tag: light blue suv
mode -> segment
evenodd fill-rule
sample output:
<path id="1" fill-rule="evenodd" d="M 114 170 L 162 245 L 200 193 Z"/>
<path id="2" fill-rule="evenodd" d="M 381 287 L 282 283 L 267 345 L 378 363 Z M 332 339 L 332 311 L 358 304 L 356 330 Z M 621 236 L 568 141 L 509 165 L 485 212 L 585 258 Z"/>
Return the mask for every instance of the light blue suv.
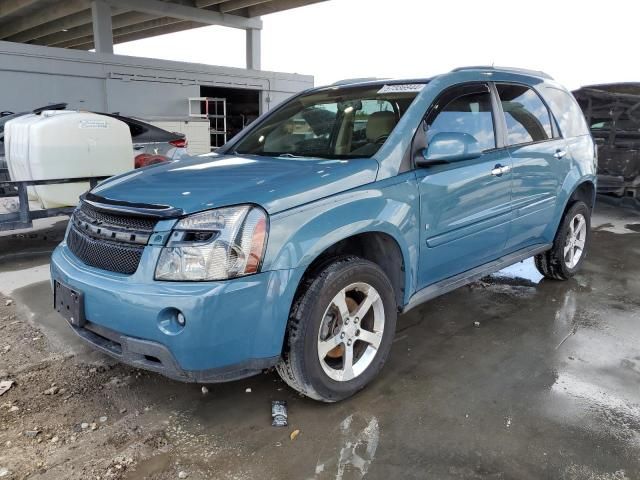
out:
<path id="1" fill-rule="evenodd" d="M 531 256 L 544 276 L 562 281 L 575 273 L 584 261 L 589 242 L 590 218 L 595 199 L 596 155 L 593 141 L 578 105 L 569 92 L 544 73 L 491 67 L 467 67 L 429 79 L 354 81 L 306 91 L 261 118 L 215 154 L 156 165 L 108 180 L 84 195 L 70 222 L 64 242 L 54 251 L 51 266 L 56 308 L 84 340 L 121 361 L 184 381 L 207 383 L 243 378 L 274 366 L 288 385 L 312 398 L 329 402 L 341 400 L 360 390 L 377 375 L 390 352 L 398 313 Z"/>

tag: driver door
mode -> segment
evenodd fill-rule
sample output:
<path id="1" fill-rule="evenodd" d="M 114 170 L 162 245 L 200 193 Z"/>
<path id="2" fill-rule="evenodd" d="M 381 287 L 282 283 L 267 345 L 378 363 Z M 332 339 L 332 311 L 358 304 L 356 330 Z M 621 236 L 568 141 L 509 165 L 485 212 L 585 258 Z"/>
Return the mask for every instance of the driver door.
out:
<path id="1" fill-rule="evenodd" d="M 497 134 L 495 124 L 496 101 L 487 83 L 478 83 L 455 87 L 443 93 L 428 113 L 419 133 L 425 146 L 436 133 L 451 132 L 465 133 L 473 136 L 481 146 L 482 154 L 476 158 L 415 169 L 420 194 L 420 252 L 419 283 L 421 288 L 494 260 L 501 256 L 509 236 L 511 216 L 511 159 L 501 140 L 502 136 Z"/>

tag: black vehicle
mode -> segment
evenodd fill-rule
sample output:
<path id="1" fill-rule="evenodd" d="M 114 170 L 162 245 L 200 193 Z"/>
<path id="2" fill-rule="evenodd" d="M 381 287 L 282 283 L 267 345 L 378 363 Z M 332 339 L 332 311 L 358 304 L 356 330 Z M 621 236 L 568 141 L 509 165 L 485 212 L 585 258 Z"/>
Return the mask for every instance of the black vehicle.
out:
<path id="1" fill-rule="evenodd" d="M 582 87 L 573 93 L 584 113 L 598 149 L 598 192 L 621 197 L 640 199 L 640 83 L 617 83 Z"/>

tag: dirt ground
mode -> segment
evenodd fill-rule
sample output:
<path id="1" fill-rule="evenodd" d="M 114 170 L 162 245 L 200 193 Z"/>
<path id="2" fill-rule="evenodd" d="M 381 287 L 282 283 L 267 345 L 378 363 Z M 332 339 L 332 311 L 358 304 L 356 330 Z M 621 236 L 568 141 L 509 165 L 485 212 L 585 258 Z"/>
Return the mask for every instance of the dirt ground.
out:
<path id="1" fill-rule="evenodd" d="M 0 398 L 0 444 L 2 448 L 0 465 L 11 473 L 9 478 L 61 478 L 78 479 L 97 478 L 108 479 L 141 478 L 131 473 L 132 467 L 151 457 L 156 458 L 145 467 L 145 473 L 157 478 L 177 478 L 181 466 L 163 454 L 172 450 L 177 451 L 191 440 L 181 436 L 180 415 L 158 416 L 152 403 L 146 401 L 144 393 L 152 379 L 146 378 L 148 374 L 103 360 L 89 363 L 78 363 L 73 356 L 52 352 L 45 337 L 39 329 L 19 319 L 14 304 L 6 305 L 6 298 L 2 298 L 0 331 L 2 339 L 0 378 L 9 378 L 14 381 L 12 388 Z M 173 398 L 169 392 L 166 401 L 170 404 Z"/>
<path id="2" fill-rule="evenodd" d="M 0 479 L 312 479 L 316 480 L 377 478 L 618 480 L 640 478 L 640 302 L 640 214 L 603 209 L 596 216 L 593 245 L 584 272 L 570 282 L 546 282 L 526 263 L 430 302 L 401 318 L 390 361 L 380 378 L 359 395 L 337 405 L 322 405 L 296 395 L 271 371 L 246 380 L 211 386 L 184 384 L 119 364 L 85 346 L 51 309 L 51 295 L 47 275 L 49 253 L 64 233 L 64 221 L 53 222 L 31 232 L 0 236 L 0 344 L 0 380 L 14 381 L 10 389 L 0 396 Z M 290 425 L 280 429 L 270 426 L 270 402 L 275 399 L 288 401 Z"/>

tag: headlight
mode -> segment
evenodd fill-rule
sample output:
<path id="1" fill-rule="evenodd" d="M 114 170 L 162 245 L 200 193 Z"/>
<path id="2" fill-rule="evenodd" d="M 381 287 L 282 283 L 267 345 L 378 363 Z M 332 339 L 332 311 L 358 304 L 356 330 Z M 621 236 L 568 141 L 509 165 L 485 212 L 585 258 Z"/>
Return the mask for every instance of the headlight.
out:
<path id="1" fill-rule="evenodd" d="M 166 247 L 163 248 L 156 268 L 155 280 L 186 281 L 221 280 L 257 273 L 261 265 L 267 237 L 267 215 L 262 209 L 249 205 L 242 205 L 207 211 L 189 216 L 179 221 L 174 228 Z"/>

